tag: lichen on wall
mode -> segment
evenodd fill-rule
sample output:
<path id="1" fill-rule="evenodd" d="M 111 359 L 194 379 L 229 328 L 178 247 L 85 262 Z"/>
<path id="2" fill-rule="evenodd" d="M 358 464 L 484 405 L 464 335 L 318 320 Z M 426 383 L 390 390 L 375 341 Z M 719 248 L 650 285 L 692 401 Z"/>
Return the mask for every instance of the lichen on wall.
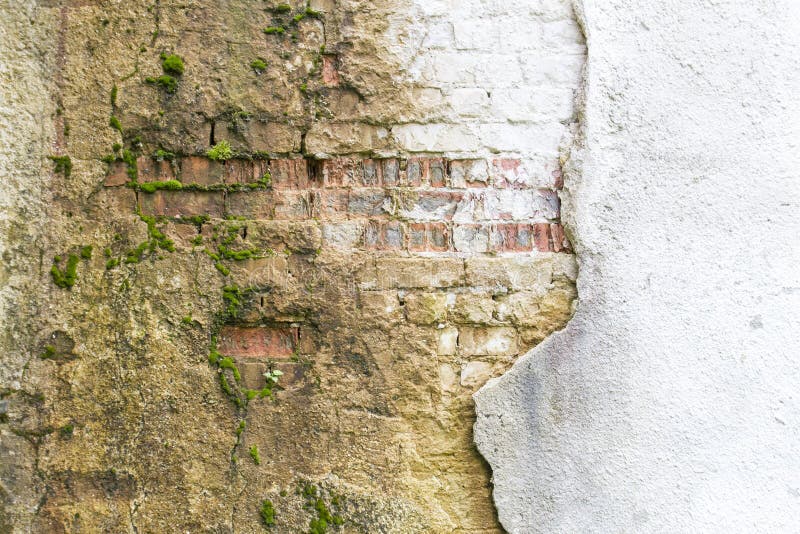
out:
<path id="1" fill-rule="evenodd" d="M 570 138 L 573 93 L 584 48 L 570 11 L 561 1 L 517 10 L 509 3 L 464 19 L 463 6 L 349 0 L 284 3 L 140 2 L 29 6 L 42 55 L 22 54 L 15 65 L 35 70 L 25 75 L 41 86 L 19 137 L 36 141 L 26 162 L 4 154 L 4 174 L 26 170 L 33 193 L 17 181 L 7 187 L 15 208 L 34 201 L 38 224 L 22 233 L 7 224 L 4 239 L 14 249 L 4 285 L 7 361 L 2 393 L 2 444 L 17 460 L 2 481 L 20 495 L 3 495 L 4 521 L 20 532 L 124 531 L 497 532 L 488 470 L 471 442 L 472 392 L 510 367 L 516 357 L 565 324 L 573 311 L 575 264 L 560 222 L 560 147 Z M 539 39 L 477 39 L 504 24 L 533 24 L 543 30 Z"/>

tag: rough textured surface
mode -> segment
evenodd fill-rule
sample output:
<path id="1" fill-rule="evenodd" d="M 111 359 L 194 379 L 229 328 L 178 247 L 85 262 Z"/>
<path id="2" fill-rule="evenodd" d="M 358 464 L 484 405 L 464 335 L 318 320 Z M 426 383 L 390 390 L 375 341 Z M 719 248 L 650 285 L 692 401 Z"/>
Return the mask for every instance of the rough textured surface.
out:
<path id="1" fill-rule="evenodd" d="M 488 469 L 472 443 L 473 392 L 570 318 L 576 265 L 560 223 L 560 144 L 569 144 L 574 120 L 573 96 L 585 50 L 568 2 L 401 2 L 354 0 L 277 3 L 229 0 L 93 2 L 58 0 L 2 8 L 2 218 L 0 418 L 0 531 L 31 532 L 333 532 L 498 532 Z M 225 140 L 236 154 L 212 160 L 206 151 Z M 508 26 L 535 29 L 531 41 L 502 30 Z"/>
<path id="2" fill-rule="evenodd" d="M 520 360 L 511 371 L 477 393 L 476 441 L 493 468 L 496 501 L 501 521 L 510 532 L 792 532 L 800 522 L 797 445 L 800 441 L 797 348 L 800 344 L 800 250 L 797 246 L 800 189 L 798 179 L 800 18 L 796 2 L 651 2 L 586 0 L 582 10 L 588 48 L 581 140 L 574 152 L 566 183 L 565 215 L 579 258 L 579 308 L 567 327 Z"/>

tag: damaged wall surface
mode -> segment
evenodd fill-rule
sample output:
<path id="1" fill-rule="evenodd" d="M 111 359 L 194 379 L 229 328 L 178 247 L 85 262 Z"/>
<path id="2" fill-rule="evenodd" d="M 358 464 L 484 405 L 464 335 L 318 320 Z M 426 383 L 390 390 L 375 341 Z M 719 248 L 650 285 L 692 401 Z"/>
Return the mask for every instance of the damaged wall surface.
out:
<path id="1" fill-rule="evenodd" d="M 111 1 L 54 0 L 0 5 L 2 218 L 0 224 L 2 332 L 0 339 L 0 531 L 25 532 L 387 532 L 501 532 L 492 502 L 489 470 L 472 442 L 473 392 L 570 319 L 575 292 L 575 258 L 560 221 L 561 148 L 571 143 L 584 42 L 569 2 L 320 0 L 290 2 L 129 0 Z"/>
<path id="2" fill-rule="evenodd" d="M 581 134 L 568 167 L 564 214 L 579 258 L 578 309 L 566 328 L 523 357 L 503 378 L 489 382 L 477 395 L 476 443 L 493 468 L 494 496 L 502 524 L 511 532 L 794 532 L 800 522 L 799 390 L 800 302 L 800 248 L 797 243 L 800 202 L 800 75 L 800 9 L 796 2 L 658 2 L 585 0 L 581 12 L 588 50 Z"/>

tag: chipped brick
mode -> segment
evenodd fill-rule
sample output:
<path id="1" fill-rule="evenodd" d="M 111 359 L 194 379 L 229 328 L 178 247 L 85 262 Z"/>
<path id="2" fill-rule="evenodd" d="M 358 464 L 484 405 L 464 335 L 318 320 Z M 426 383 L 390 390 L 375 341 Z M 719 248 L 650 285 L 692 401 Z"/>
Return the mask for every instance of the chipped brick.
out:
<path id="1" fill-rule="evenodd" d="M 181 159 L 179 163 L 180 169 L 180 182 L 187 184 L 211 185 L 223 183 L 225 169 L 222 163 L 211 160 L 205 157 L 195 156 L 189 156 Z"/>
<path id="2" fill-rule="evenodd" d="M 547 252 L 553 250 L 552 244 L 550 240 L 550 225 L 546 223 L 537 223 L 533 225 L 534 239 L 534 243 L 537 250 L 541 252 Z"/>
<path id="3" fill-rule="evenodd" d="M 272 327 L 262 326 L 254 327 L 224 326 L 220 332 L 218 339 L 218 351 L 225 356 L 229 356 L 237 358 L 288 358 L 293 354 L 298 341 L 299 328 L 288 326 L 276 326 Z"/>
<path id="4" fill-rule="evenodd" d="M 278 159 L 269 161 L 269 169 L 271 176 L 271 181 L 273 189 L 304 189 L 309 187 L 309 180 L 308 165 L 305 159 L 297 158 L 293 159 Z"/>
<path id="5" fill-rule="evenodd" d="M 157 161 L 149 157 L 142 156 L 137 159 L 137 181 L 140 182 L 166 181 L 176 179 L 171 161 Z"/>
<path id="6" fill-rule="evenodd" d="M 211 217 L 222 217 L 224 209 L 223 194 L 218 192 L 174 191 L 160 190 L 150 194 L 139 194 L 139 201 L 140 208 L 143 214 L 174 217 L 188 217 L 198 215 L 207 215 Z"/>

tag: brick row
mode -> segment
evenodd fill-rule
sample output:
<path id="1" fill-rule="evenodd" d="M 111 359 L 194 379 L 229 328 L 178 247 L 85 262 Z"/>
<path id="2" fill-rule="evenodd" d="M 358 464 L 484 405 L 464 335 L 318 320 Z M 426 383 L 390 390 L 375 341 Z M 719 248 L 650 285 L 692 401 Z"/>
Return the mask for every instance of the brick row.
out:
<path id="1" fill-rule="evenodd" d="M 188 156 L 169 161 L 158 161 L 150 157 L 142 156 L 137 159 L 138 182 L 177 180 L 185 184 L 197 184 L 205 186 L 255 183 L 262 179 L 266 173 L 270 173 L 272 188 L 280 190 L 298 190 L 314 188 L 371 187 L 411 187 L 465 189 L 490 187 L 516 189 L 532 189 L 535 182 L 542 182 L 533 176 L 534 172 L 524 160 L 510 158 L 449 160 L 445 158 L 427 157 L 369 159 L 339 158 L 316 160 L 293 158 L 254 160 L 236 159 L 223 163 L 200 156 Z M 126 165 L 120 161 L 112 164 L 105 182 L 106 186 L 120 186 L 129 181 Z M 552 170 L 551 185 L 559 189 L 562 185 L 561 172 Z"/>
<path id="2" fill-rule="evenodd" d="M 466 224 L 439 222 L 410 223 L 372 219 L 368 221 L 364 230 L 364 247 L 369 250 L 424 252 L 459 252 L 482 253 L 523 252 L 570 252 L 569 244 L 565 237 L 563 227 L 557 223 L 514 223 Z"/>
<path id="3" fill-rule="evenodd" d="M 208 215 L 214 217 L 228 215 L 257 220 L 303 220 L 307 219 L 336 220 L 368 218 L 399 218 L 403 220 L 423 222 L 430 221 L 480 222 L 485 221 L 552 222 L 560 219 L 560 201 L 554 190 L 513 191 L 509 190 L 482 190 L 478 192 L 420 189 L 401 190 L 378 188 L 342 188 L 301 190 L 264 189 L 229 192 L 218 191 L 166 190 L 139 194 L 140 206 L 145 214 L 172 216 Z"/>

